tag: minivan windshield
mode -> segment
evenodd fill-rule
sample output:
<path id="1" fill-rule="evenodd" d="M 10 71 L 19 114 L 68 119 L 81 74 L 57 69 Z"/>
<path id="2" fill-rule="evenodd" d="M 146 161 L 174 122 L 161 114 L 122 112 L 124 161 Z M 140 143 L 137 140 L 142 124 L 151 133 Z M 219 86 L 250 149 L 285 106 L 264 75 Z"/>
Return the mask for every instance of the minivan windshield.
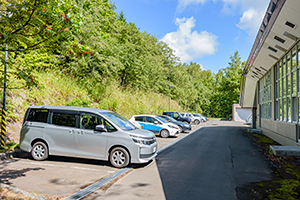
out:
<path id="1" fill-rule="evenodd" d="M 120 128 L 125 131 L 136 129 L 134 125 L 132 124 L 126 119 L 120 115 L 116 113 L 112 112 L 105 112 L 101 113 L 101 114 L 111 121 Z"/>

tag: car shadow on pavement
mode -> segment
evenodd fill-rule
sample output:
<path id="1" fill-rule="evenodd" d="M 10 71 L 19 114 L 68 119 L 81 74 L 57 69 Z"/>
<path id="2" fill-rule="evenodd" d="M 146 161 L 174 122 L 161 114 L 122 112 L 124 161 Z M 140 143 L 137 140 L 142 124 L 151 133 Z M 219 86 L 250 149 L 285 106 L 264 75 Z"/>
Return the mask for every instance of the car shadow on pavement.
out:
<path id="1" fill-rule="evenodd" d="M 111 167 L 112 165 L 107 161 L 93 159 L 79 158 L 70 157 L 58 156 L 49 156 L 47 160 L 48 161 L 53 161 L 69 163 L 86 164 L 100 166 L 106 166 Z M 30 159 L 32 159 L 31 157 Z"/>

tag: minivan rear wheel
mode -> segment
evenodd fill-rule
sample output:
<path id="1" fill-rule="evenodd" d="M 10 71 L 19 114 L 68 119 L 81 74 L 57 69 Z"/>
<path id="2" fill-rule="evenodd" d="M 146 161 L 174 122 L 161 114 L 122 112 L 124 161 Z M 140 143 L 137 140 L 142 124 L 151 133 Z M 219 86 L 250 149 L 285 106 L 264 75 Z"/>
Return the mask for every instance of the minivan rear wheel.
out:
<path id="1" fill-rule="evenodd" d="M 129 154 L 124 148 L 120 147 L 117 147 L 113 149 L 110 154 L 110 162 L 114 167 L 121 168 L 125 167 L 129 164 L 130 158 Z"/>
<path id="2" fill-rule="evenodd" d="M 34 159 L 40 161 L 44 160 L 48 158 L 48 148 L 46 144 L 42 142 L 36 142 L 33 146 L 32 151 L 31 149 L 31 154 Z"/>

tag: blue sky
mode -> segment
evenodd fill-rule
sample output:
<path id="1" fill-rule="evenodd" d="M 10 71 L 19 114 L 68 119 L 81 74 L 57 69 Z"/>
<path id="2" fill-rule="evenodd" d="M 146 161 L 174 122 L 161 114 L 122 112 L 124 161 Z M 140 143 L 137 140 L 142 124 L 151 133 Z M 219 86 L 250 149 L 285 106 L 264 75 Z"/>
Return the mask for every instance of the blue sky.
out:
<path id="1" fill-rule="evenodd" d="M 230 57 L 236 51 L 238 51 L 242 61 L 246 61 L 249 55 L 257 33 L 270 1 L 268 0 L 129 0 L 112 0 L 115 4 L 117 13 L 123 12 L 127 21 L 133 23 L 139 28 L 141 32 L 145 31 L 163 41 L 167 43 L 171 48 L 175 50 L 175 54 L 180 58 L 180 62 L 185 63 L 195 62 L 201 65 L 203 69 L 217 73 L 219 69 L 224 68 L 229 66 Z"/>

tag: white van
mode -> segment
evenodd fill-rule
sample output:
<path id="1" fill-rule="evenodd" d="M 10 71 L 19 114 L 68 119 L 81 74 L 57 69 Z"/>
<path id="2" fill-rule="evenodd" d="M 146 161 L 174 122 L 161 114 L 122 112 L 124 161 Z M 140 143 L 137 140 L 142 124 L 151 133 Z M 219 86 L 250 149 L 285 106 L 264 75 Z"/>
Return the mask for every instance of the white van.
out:
<path id="1" fill-rule="evenodd" d="M 146 163 L 153 159 L 157 154 L 157 144 L 155 136 L 152 132 L 140 129 L 138 129 L 125 118 L 111 111 L 92 108 L 75 107 L 67 106 L 30 106 L 25 115 L 23 125 L 20 134 L 20 148 L 25 151 L 31 152 L 32 157 L 36 160 L 43 160 L 47 159 L 48 155 L 53 155 L 77 157 L 88 158 L 103 160 L 109 160 L 114 167 L 121 168 L 126 166 L 130 163 Z"/>

